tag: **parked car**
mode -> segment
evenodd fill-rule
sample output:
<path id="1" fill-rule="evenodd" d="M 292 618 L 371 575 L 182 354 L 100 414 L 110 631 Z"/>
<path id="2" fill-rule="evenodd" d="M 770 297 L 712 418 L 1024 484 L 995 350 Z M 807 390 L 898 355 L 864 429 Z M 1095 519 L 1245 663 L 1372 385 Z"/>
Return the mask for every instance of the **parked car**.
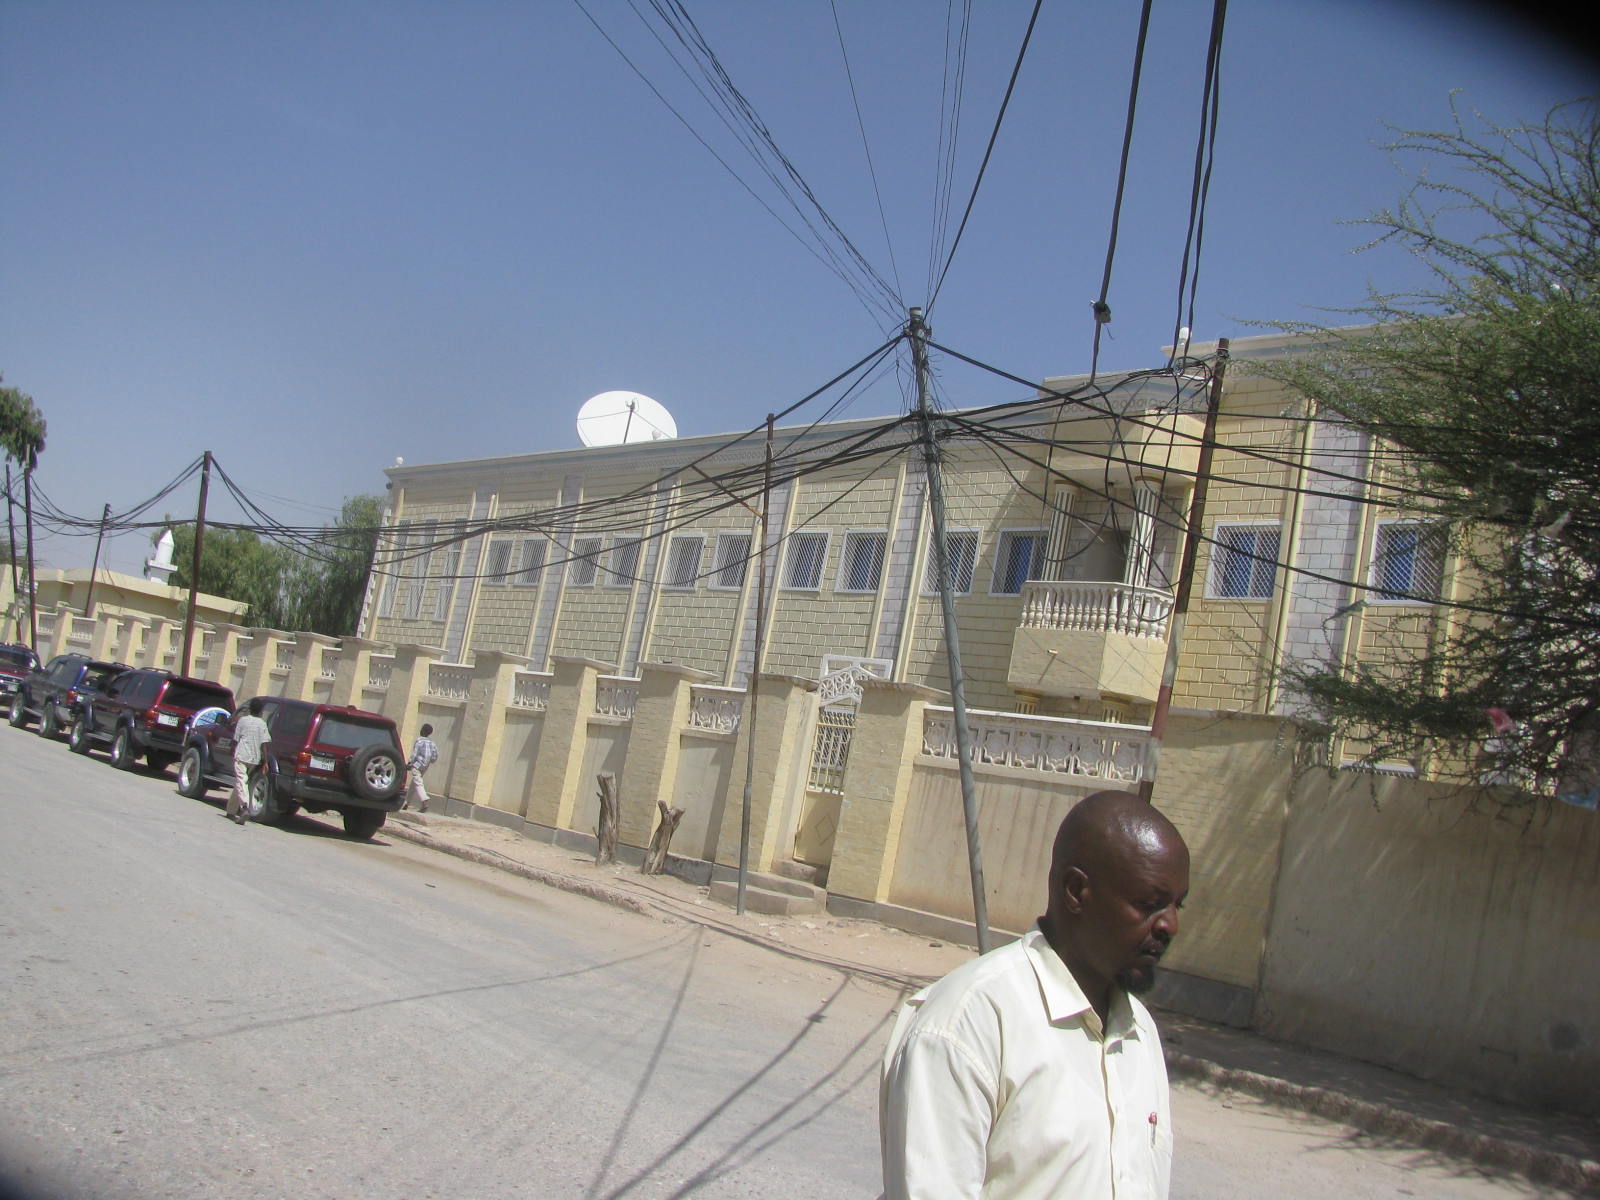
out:
<path id="1" fill-rule="evenodd" d="M 247 817 L 263 824 L 277 824 L 302 807 L 312 812 L 338 811 L 350 837 L 369 839 L 384 823 L 387 814 L 401 807 L 405 757 L 394 722 L 386 716 L 348 706 L 333 706 L 275 696 L 259 697 L 270 737 L 263 747 L 263 767 L 251 779 Z M 195 725 L 189 733 L 179 768 L 178 789 L 184 795 L 200 799 L 212 784 L 233 786 L 234 721 Z"/>
<path id="2" fill-rule="evenodd" d="M 68 744 L 74 752 L 87 754 L 94 744 L 108 745 L 112 765 L 130 771 L 142 754 L 151 770 L 161 772 L 179 758 L 196 712 L 209 708 L 220 708 L 231 714 L 235 705 L 231 689 L 211 681 L 172 674 L 164 669 L 131 669 L 112 678 L 101 693 L 85 699 L 71 727 Z"/>
<path id="3" fill-rule="evenodd" d="M 95 660 L 84 654 L 70 653 L 59 655 L 30 673 L 11 696 L 8 717 L 11 726 L 22 728 L 35 718 L 39 721 L 38 732 L 42 737 L 53 738 L 63 729 L 69 729 L 86 699 L 100 693 L 109 681 L 129 669 L 126 665 Z"/>
<path id="4" fill-rule="evenodd" d="M 14 693 L 25 677 L 38 666 L 38 661 L 34 651 L 26 646 L 18 644 L 0 644 L 0 701 L 8 701 L 10 695 Z"/>

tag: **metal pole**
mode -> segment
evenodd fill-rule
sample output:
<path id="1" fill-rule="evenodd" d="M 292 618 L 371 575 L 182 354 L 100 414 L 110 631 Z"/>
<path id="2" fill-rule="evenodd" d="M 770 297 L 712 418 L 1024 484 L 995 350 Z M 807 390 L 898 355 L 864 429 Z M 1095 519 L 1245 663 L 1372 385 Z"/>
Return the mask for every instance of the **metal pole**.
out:
<path id="1" fill-rule="evenodd" d="M 31 475 L 35 463 L 32 453 L 24 469 L 25 521 L 27 564 L 27 583 L 30 636 L 29 645 L 37 653 L 37 641 L 36 585 L 34 544 L 31 497 Z"/>
<path id="2" fill-rule="evenodd" d="M 950 586 L 947 534 L 941 472 L 933 425 L 926 345 L 928 331 L 920 308 L 912 307 L 908 327 L 913 356 L 934 539 L 935 563 L 937 570 L 967 844 L 977 943 L 981 955 L 990 949 L 990 940 L 980 838 L 959 641 L 954 600 Z"/>
<path id="3" fill-rule="evenodd" d="M 1186 528 L 1184 544 L 1171 617 L 1162 678 L 1151 722 L 1151 744 L 1137 795 L 1151 803 L 1169 713 L 1192 586 L 1198 546 L 1200 542 L 1225 371 L 1229 355 L 1229 339 L 1221 338 L 1217 344 L 1217 356 L 1208 390 L 1206 414 Z"/>
<path id="4" fill-rule="evenodd" d="M 765 574 L 775 414 L 767 415 L 767 435 L 764 460 L 763 483 L 757 562 L 757 603 L 752 660 L 748 683 L 748 701 L 743 720 L 747 721 L 746 730 L 746 776 L 742 795 L 741 824 L 736 900 L 736 914 L 743 915 L 746 910 L 746 891 L 748 883 L 748 855 L 753 794 L 752 787 L 755 763 L 759 682 L 762 664 L 766 601 L 765 596 Z"/>
<path id="5" fill-rule="evenodd" d="M 6 463 L 6 493 L 11 575 L 13 588 L 13 599 L 8 608 L 6 616 L 8 635 L 13 626 L 20 627 L 20 588 L 14 518 L 14 502 L 12 492 L 12 480 L 9 458 Z"/>
<path id="6" fill-rule="evenodd" d="M 93 617 L 93 597 L 100 554 L 111 507 L 108 501 L 105 505 L 99 528 L 87 594 L 85 600 L 84 614 L 86 618 Z"/>
<path id="7" fill-rule="evenodd" d="M 196 612 L 208 489 L 213 453 L 207 449 L 204 454 L 195 532 L 188 603 L 185 619 L 179 673 L 186 676 L 189 672 Z"/>

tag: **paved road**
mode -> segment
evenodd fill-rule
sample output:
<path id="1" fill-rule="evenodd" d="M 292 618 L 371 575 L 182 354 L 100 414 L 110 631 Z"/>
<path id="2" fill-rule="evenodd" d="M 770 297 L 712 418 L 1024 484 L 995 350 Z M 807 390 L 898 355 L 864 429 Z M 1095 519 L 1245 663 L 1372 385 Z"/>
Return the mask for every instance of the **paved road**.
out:
<path id="1" fill-rule="evenodd" d="M 0 727 L 0 987 L 0 1163 L 32 1200 L 299 1197 L 495 1200 L 502 1197 L 870 1197 L 876 1194 L 875 1066 L 896 997 L 886 990 L 691 926 L 654 922 L 396 842 L 350 843 L 334 825 L 300 817 L 283 830 L 231 825 L 214 806 L 177 797 L 171 779 L 123 774 L 26 733 Z M 1180 1088 L 1177 1197 L 1524 1197 L 1551 1194 L 1368 1142 L 1326 1122 Z"/>

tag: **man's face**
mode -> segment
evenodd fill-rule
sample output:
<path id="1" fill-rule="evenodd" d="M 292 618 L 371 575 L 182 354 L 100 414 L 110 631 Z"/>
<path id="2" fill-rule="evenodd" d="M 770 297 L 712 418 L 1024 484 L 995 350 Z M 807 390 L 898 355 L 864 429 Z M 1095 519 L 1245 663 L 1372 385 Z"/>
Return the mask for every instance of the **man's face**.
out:
<path id="1" fill-rule="evenodd" d="M 1085 877 L 1078 890 L 1080 943 L 1087 968 L 1102 981 L 1113 981 L 1131 993 L 1145 993 L 1154 983 L 1156 966 L 1179 929 L 1178 911 L 1189 891 L 1189 855 L 1181 839 L 1150 830 L 1135 846 L 1126 847 L 1117 858 L 1096 868 L 1095 877 Z"/>

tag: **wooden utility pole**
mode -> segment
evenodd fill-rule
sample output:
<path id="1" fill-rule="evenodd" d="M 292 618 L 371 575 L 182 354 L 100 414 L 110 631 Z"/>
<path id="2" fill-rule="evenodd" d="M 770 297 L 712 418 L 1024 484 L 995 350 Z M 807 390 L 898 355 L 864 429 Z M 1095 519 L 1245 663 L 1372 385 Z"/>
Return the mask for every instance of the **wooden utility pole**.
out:
<path id="1" fill-rule="evenodd" d="M 31 451 L 28 463 L 24 466 L 25 526 L 27 562 L 27 587 L 30 636 L 28 645 L 37 652 L 37 627 L 35 562 L 31 496 L 31 476 L 36 461 Z"/>
<path id="2" fill-rule="evenodd" d="M 212 461 L 212 452 L 208 450 L 204 453 L 193 551 L 188 604 L 185 618 L 179 674 L 189 675 L 195 622 L 208 490 Z"/>
<path id="3" fill-rule="evenodd" d="M 87 619 L 93 616 L 93 598 L 100 556 L 107 523 L 109 519 L 111 507 L 108 501 L 105 505 L 99 528 L 84 609 L 84 615 Z"/>
<path id="4" fill-rule="evenodd" d="M 1152 739 L 1138 794 L 1147 802 L 1151 802 L 1170 708 L 1195 569 L 1198 546 L 1201 539 L 1225 370 L 1229 355 L 1229 338 L 1218 339 L 1216 359 L 1207 393 L 1207 408 L 1187 522 L 1181 561 L 1170 620 L 1163 674 L 1151 722 Z"/>
<path id="5" fill-rule="evenodd" d="M 765 567 L 766 563 L 775 414 L 769 413 L 766 420 L 767 434 L 764 455 L 763 484 L 758 549 L 755 559 L 757 567 L 757 602 L 752 659 L 748 682 L 748 701 L 742 720 L 746 722 L 746 774 L 742 796 L 740 840 L 736 895 L 736 914 L 745 914 L 748 877 L 748 860 L 757 732 L 757 712 L 765 630 Z"/>
<path id="6" fill-rule="evenodd" d="M 926 344 L 929 333 L 920 308 L 912 307 L 908 327 L 912 350 L 933 531 L 933 545 L 938 579 L 967 845 L 977 945 L 981 955 L 990 949 L 985 885 L 964 688 L 964 681 L 954 600 L 950 585 L 947 531 L 938 446 L 935 439 Z"/>

